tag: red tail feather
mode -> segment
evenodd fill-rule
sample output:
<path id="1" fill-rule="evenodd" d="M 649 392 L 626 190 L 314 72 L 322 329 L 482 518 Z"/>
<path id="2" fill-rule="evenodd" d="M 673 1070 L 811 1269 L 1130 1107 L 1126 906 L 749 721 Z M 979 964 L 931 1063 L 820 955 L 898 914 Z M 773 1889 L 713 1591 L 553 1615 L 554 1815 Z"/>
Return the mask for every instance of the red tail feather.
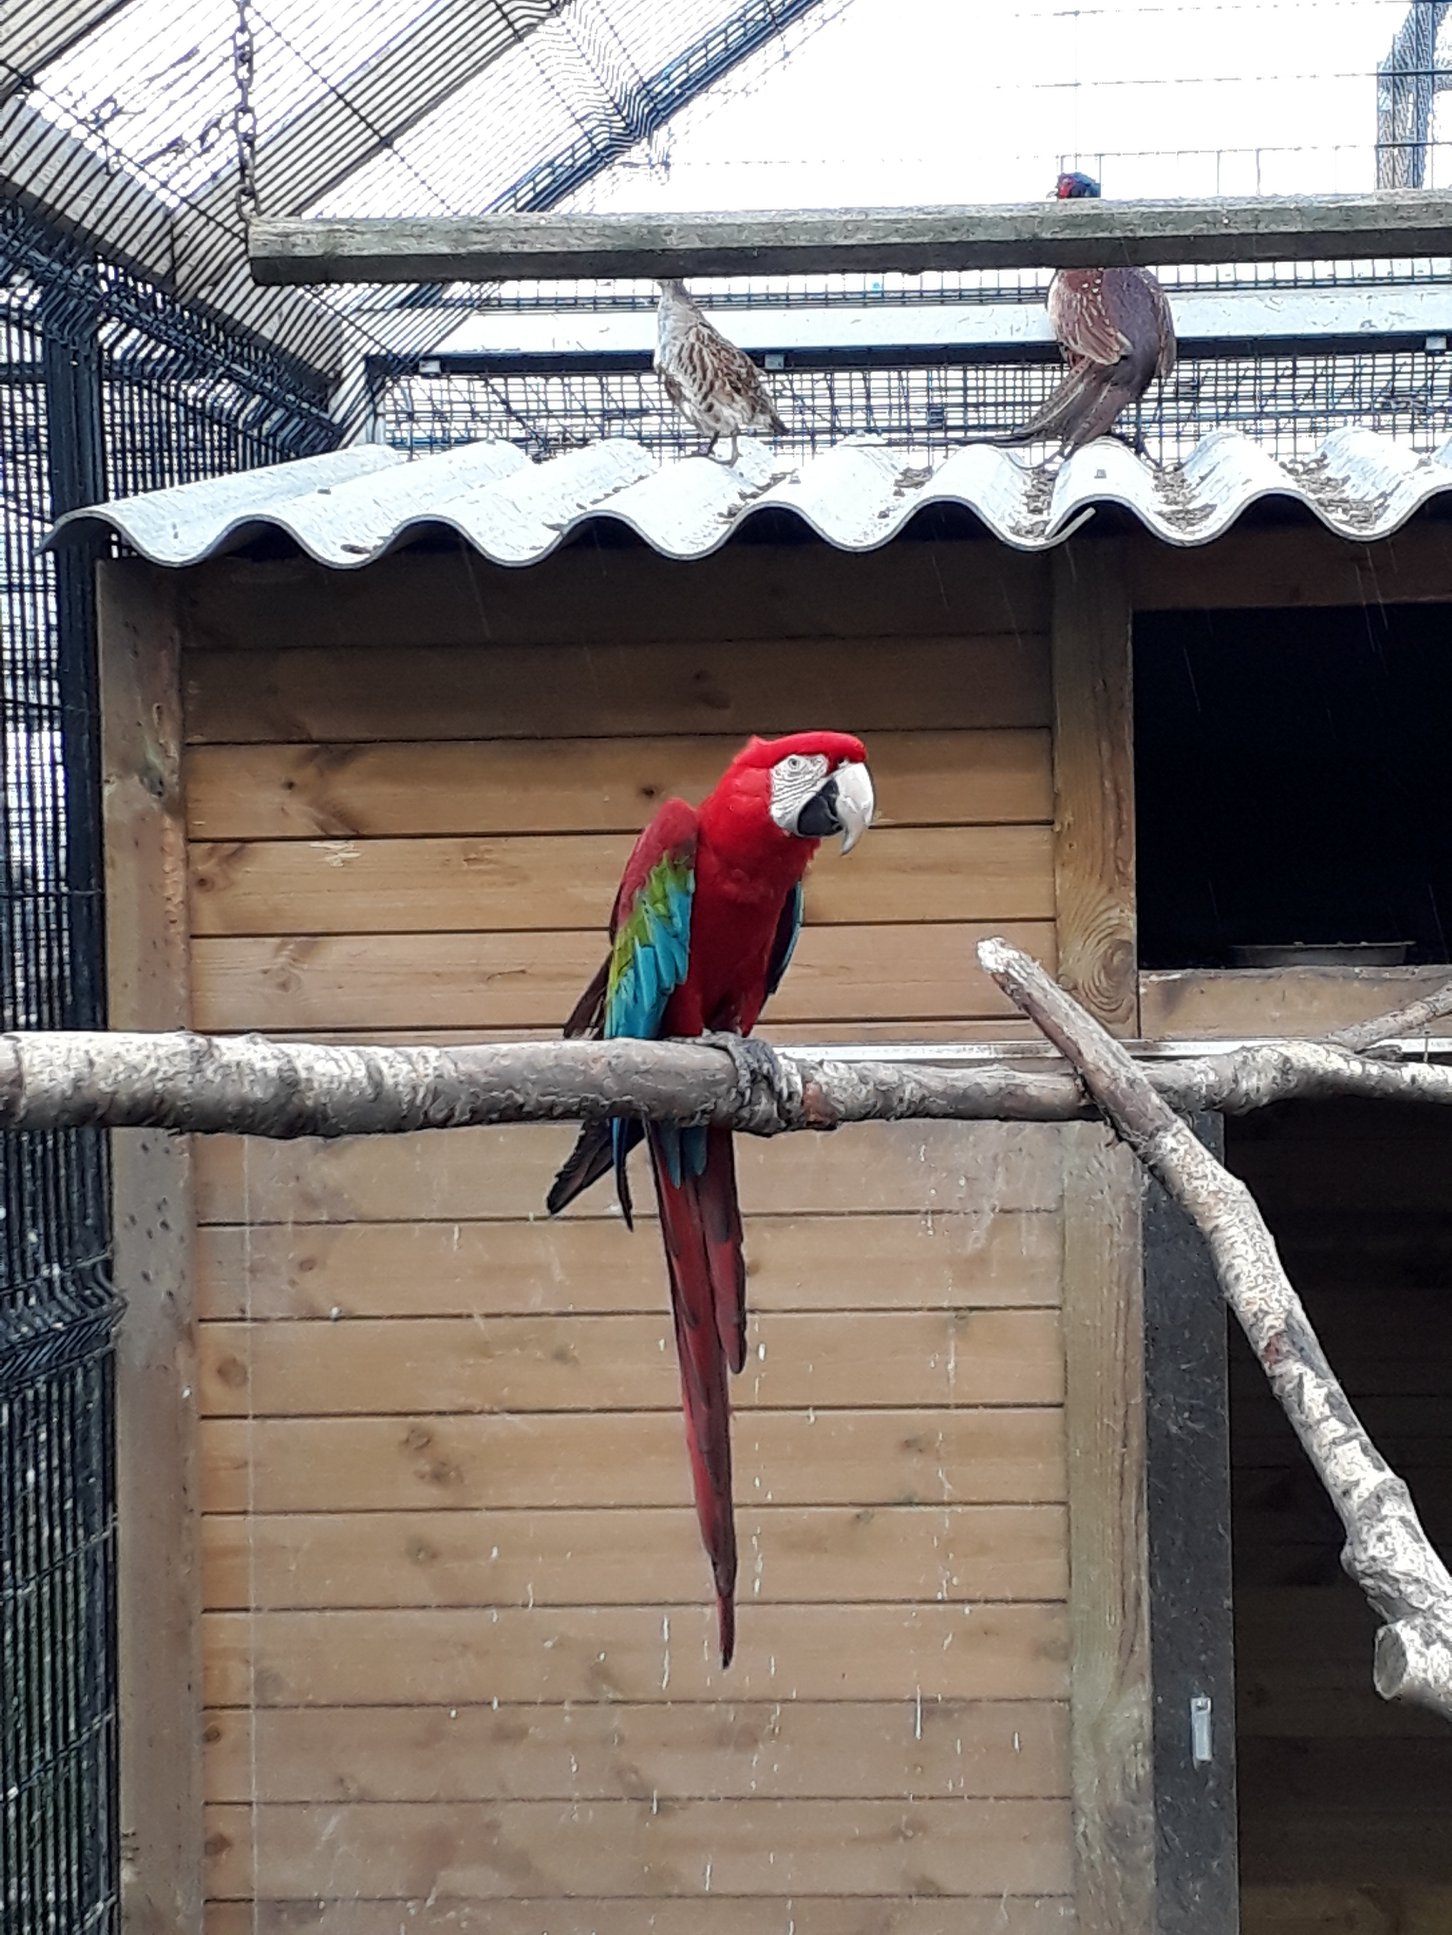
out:
<path id="1" fill-rule="evenodd" d="M 699 1178 L 686 1176 L 678 1187 L 670 1181 L 655 1131 L 649 1136 L 669 1272 L 688 1446 L 701 1536 L 712 1565 L 718 1604 L 722 1666 L 728 1666 L 734 1649 L 734 1593 L 737 1563 L 732 1496 L 730 1409 L 726 1370 L 740 1371 L 745 1359 L 745 1279 L 731 1131 L 716 1128 L 709 1133 L 706 1169 Z"/>

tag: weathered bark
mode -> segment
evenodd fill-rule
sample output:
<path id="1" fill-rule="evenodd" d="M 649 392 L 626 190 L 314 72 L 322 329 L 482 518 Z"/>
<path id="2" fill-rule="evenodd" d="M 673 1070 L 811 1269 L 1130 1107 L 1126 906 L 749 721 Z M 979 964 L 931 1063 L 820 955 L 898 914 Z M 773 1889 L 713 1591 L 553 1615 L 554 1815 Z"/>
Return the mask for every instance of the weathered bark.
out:
<path id="1" fill-rule="evenodd" d="M 1426 1706 L 1452 1721 L 1452 1578 L 1425 1535 L 1404 1482 L 1387 1466 L 1364 1430 L 1322 1349 L 1280 1262 L 1272 1237 L 1249 1190 L 1214 1159 L 1124 1049 L 1029 957 L 996 938 L 979 944 L 981 965 L 1072 1064 L 1109 1123 L 1188 1214 L 1206 1238 L 1225 1297 L 1242 1325 L 1273 1389 L 1340 1516 L 1347 1535 L 1341 1561 L 1386 1623 L 1377 1636 L 1373 1679 L 1382 1697 Z"/>
<path id="2" fill-rule="evenodd" d="M 160 1127 L 180 1132 L 248 1134 L 276 1138 L 390 1133 L 523 1121 L 576 1120 L 611 1113 L 718 1122 L 758 1135 L 876 1120 L 927 1119 L 1060 1121 L 1089 1118 L 1097 1112 L 1074 1075 L 1064 1070 L 1025 1070 L 1000 1062 L 962 1066 L 826 1058 L 782 1050 L 780 1083 L 741 1079 L 729 1056 L 713 1047 L 682 1043 L 548 1041 L 444 1047 L 349 1047 L 179 1033 L 76 1033 L 0 1035 L 0 1130 L 46 1130 L 73 1126 Z M 1452 1104 L 1452 1066 L 1378 1061 L 1326 1044 L 1287 1041 L 1183 1061 L 1143 1063 L 1144 1080 L 1173 1110 L 1242 1113 L 1286 1099 L 1346 1095 Z"/>
<path id="3" fill-rule="evenodd" d="M 726 1123 L 751 1134 L 830 1128 L 856 1121 L 931 1118 L 1058 1120 L 1094 1113 L 1071 1075 L 1029 1074 L 1001 1065 L 964 1070 L 874 1062 L 829 1061 L 783 1052 L 775 1087 L 763 1073 L 742 1073 L 718 1047 L 688 1043 L 548 1041 L 441 1047 L 351 1047 L 189 1034 L 58 1034 L 0 1035 L 0 1129 L 155 1125 L 177 1131 L 286 1137 L 389 1133 L 525 1121 L 581 1120 L 608 1114 Z"/>

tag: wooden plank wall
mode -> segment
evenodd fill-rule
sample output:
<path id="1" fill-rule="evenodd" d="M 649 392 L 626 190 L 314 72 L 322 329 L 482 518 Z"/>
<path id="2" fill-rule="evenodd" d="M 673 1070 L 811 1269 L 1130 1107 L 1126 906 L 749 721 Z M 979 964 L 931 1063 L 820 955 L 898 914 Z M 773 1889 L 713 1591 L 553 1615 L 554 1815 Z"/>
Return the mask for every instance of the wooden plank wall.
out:
<path id="1" fill-rule="evenodd" d="M 1370 1684 L 1375 1618 L 1340 1569 L 1340 1526 L 1242 1341 L 1233 1335 L 1231 1369 L 1243 1921 L 1245 1935 L 1438 1935 L 1452 1926 L 1452 1848 L 1445 1825 L 1452 1808 L 1452 1737 L 1436 1718 L 1381 1702 Z M 1444 1555 L 1452 1551 L 1452 1447 L 1446 1428 L 1452 1399 L 1452 1241 L 1446 1209 L 1452 1132 L 1437 1112 L 1340 1104 L 1279 1110 L 1228 1125 L 1230 1164 L 1256 1191 L 1321 1340 L 1375 1441 L 1407 1481 L 1429 1534 Z"/>
<path id="2" fill-rule="evenodd" d="M 540 1128 L 300 1148 L 216 1140 L 196 1152 L 210 1931 L 489 1931 L 493 1934 L 1063 1935 L 1071 1926 L 1060 1186 L 1055 1130 L 908 1126 L 742 1147 L 754 1352 L 735 1392 L 742 1577 L 737 1664 L 712 1670 L 705 1567 L 691 1512 L 660 1260 L 650 1226 L 628 1237 L 602 1191 L 556 1225 L 534 1220 L 568 1135 Z M 990 928 L 1055 959 L 1047 572 L 999 547 L 918 545 L 848 559 L 820 547 L 744 546 L 687 568 L 635 551 L 577 551 L 531 573 L 492 573 L 471 557 L 402 558 L 356 579 L 289 566 L 218 564 L 183 582 L 195 1022 L 201 1027 L 432 1039 L 557 1026 L 601 952 L 600 928 L 633 833 L 665 791 L 702 792 L 748 728 L 850 727 L 868 738 L 884 821 L 849 859 L 823 855 L 776 1025 L 800 1039 L 1004 1033 L 1009 1016 L 971 954 Z"/>

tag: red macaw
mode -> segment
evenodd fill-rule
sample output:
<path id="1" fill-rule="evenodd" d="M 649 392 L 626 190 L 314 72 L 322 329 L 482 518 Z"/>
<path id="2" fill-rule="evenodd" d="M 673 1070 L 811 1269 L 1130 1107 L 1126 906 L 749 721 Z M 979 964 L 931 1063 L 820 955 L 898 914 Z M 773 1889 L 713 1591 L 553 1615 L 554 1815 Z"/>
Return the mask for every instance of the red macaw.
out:
<path id="1" fill-rule="evenodd" d="M 752 1064 L 742 1045 L 790 961 L 802 921 L 803 877 L 823 837 L 840 833 L 847 852 L 870 823 L 875 802 L 862 741 L 836 732 L 806 732 L 770 741 L 750 740 L 700 807 L 668 798 L 642 833 L 626 865 L 610 921 L 611 950 L 564 1027 L 566 1036 L 659 1038 L 725 1035 L 740 1068 Z M 731 1130 L 618 1119 L 587 1123 L 548 1194 L 547 1209 L 555 1214 L 613 1166 L 627 1225 L 632 1217 L 625 1161 L 642 1136 L 649 1148 L 664 1238 L 698 1520 L 714 1573 L 723 1668 L 734 1653 L 735 1540 L 726 1370 L 739 1373 L 745 1362 L 745 1274 Z M 774 1067 L 768 1049 L 751 1043 L 755 1055 Z"/>

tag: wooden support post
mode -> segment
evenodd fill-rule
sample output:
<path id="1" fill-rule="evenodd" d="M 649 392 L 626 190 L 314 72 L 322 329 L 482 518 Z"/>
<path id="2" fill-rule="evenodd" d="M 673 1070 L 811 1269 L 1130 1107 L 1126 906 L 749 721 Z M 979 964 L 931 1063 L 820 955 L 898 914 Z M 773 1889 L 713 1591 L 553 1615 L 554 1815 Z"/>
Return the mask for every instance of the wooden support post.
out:
<path id="1" fill-rule="evenodd" d="M 202 1915 L 201 1649 L 196 1464 L 196 1341 L 190 1265 L 192 1220 L 189 1142 L 157 1131 L 123 1129 L 113 1137 L 115 1282 L 127 1301 L 117 1351 L 119 1681 L 123 1911 L 129 1935 L 200 1935 Z M 174 575 L 128 561 L 102 566 L 99 597 L 109 1013 L 114 1028 L 154 1030 L 189 1024 L 186 833 L 181 792 L 180 653 Z"/>
<path id="2" fill-rule="evenodd" d="M 1071 1756 L 1078 1924 L 1096 1935 L 1145 1935 L 1154 1927 L 1155 1865 L 1152 1691 L 1147 1580 L 1146 1457 L 1143 1367 L 1142 1174 L 1132 1155 L 1098 1125 L 1066 1128 L 1063 1293 L 1070 1532 Z M 1062 983 L 1105 1025 L 1123 1036 L 1137 1033 L 1129 615 L 1122 543 L 1086 540 L 1061 547 L 1053 556 L 1052 648 L 1056 898 Z"/>
<path id="3" fill-rule="evenodd" d="M 991 267 L 1141 265 L 1452 254 L 1452 200 L 1443 192 L 1411 191 L 1399 193 L 1133 201 L 1089 200 L 893 209 L 788 210 L 651 216 L 565 213 L 414 218 L 258 219 L 248 229 L 253 278 L 261 285 L 341 283 L 393 284 L 545 278 L 795 274 L 871 270 L 925 271 Z"/>
<path id="4" fill-rule="evenodd" d="M 1112 1033 L 1132 1037 L 1138 1033 L 1134 883 L 1134 832 L 1131 679 L 1131 624 L 1122 545 L 1114 540 L 1073 542 L 1054 552 L 1052 632 L 1055 870 L 1060 982 Z"/>
<path id="5" fill-rule="evenodd" d="M 1071 1759 L 1078 1927 L 1095 1935 L 1148 1935 L 1154 1926 L 1155 1826 L 1152 1780 L 1152 1702 L 1145 1506 L 1146 1474 L 1140 1221 L 1143 1175 L 1131 1152 L 1096 1123 L 1063 1130 L 1065 1167 L 1063 1293 L 1070 1556 Z"/>
<path id="6" fill-rule="evenodd" d="M 1226 1311 L 1209 1253 L 1197 1229 L 1157 1183 L 1146 1191 L 1143 1231 L 1147 1487 L 1156 1862 L 1156 1935 L 1237 1935 L 1239 1924 L 1236 1794 L 1236 1758 Z M 1224 1118 L 1208 1113 L 1195 1119 L 1195 1132 L 1217 1158 L 1223 1160 Z"/>
<path id="7" fill-rule="evenodd" d="M 1236 1935 L 1238 1928 L 1233 1661 L 1224 1308 L 1203 1244 L 1180 1212 L 1100 1126 L 1066 1127 L 1063 1280 L 1070 1527 L 1071 1759 L 1078 1925 L 1099 1935 Z M 1222 1123 L 1212 1115 L 1196 1124 L 1213 1150 L 1219 1147 Z M 1192 1699 L 1210 1702 L 1192 1737 Z"/>

